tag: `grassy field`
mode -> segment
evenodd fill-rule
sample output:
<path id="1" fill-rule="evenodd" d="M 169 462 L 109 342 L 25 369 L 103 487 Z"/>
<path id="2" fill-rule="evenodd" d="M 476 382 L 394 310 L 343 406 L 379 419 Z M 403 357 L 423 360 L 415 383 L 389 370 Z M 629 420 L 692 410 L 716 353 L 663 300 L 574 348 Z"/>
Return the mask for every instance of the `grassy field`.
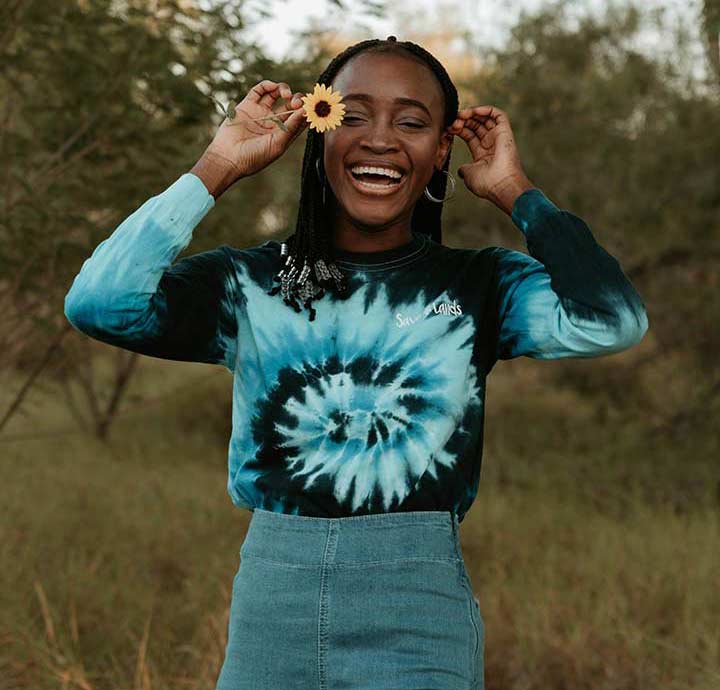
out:
<path id="1" fill-rule="evenodd" d="M 479 496 L 461 526 L 461 543 L 486 626 L 486 683 L 488 690 L 713 690 L 720 688 L 720 513 L 717 492 L 717 437 L 707 433 L 680 439 L 653 436 L 636 418 L 612 417 L 599 423 L 595 402 L 543 387 L 541 363 L 519 361 L 498 366 L 488 381 L 485 452 Z M 250 513 L 233 507 L 225 491 L 231 376 L 218 367 L 144 359 L 107 445 L 79 433 L 54 433 L 74 424 L 51 389 L 34 396 L 0 441 L 3 519 L 0 523 L 0 689 L 146 690 L 213 689 L 223 658 L 231 584 Z M 174 396 L 166 394 L 182 384 L 189 384 Z M 0 399 L 4 410 L 12 385 Z"/>

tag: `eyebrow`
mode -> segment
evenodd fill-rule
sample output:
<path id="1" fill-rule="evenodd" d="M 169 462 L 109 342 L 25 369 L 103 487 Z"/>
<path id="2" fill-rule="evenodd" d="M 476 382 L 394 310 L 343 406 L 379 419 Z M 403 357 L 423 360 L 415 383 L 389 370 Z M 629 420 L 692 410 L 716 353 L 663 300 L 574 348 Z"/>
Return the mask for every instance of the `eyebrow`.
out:
<path id="1" fill-rule="evenodd" d="M 432 115 L 426 106 L 421 102 L 412 98 L 402 97 L 396 97 L 393 102 L 399 104 L 415 106 L 420 108 L 426 112 L 428 116 L 432 119 Z M 364 93 L 352 93 L 343 97 L 343 100 L 355 100 L 369 102 L 373 102 L 374 98 L 370 94 Z"/>

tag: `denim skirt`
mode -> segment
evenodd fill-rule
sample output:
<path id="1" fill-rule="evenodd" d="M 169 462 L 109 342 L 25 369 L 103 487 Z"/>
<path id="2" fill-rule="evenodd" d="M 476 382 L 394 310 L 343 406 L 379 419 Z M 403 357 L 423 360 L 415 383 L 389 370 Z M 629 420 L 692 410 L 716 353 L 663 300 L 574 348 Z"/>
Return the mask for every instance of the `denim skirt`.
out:
<path id="1" fill-rule="evenodd" d="M 283 688 L 302 690 L 484 690 L 484 623 L 461 552 L 457 514 L 449 511 L 397 512 L 333 518 L 290 515 L 255 508 L 240 553 L 239 567 L 233 581 L 225 656 L 215 690 L 277 690 Z"/>

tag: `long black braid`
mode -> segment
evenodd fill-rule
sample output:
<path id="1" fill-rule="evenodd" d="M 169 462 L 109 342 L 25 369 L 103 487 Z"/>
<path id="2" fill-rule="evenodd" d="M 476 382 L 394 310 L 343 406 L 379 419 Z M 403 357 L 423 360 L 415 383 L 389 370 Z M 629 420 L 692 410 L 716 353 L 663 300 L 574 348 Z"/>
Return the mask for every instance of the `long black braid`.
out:
<path id="1" fill-rule="evenodd" d="M 281 246 L 281 255 L 286 257 L 283 267 L 272 280 L 281 284 L 272 288 L 268 294 L 273 295 L 281 291 L 285 302 L 297 312 L 301 311 L 298 299 L 309 311 L 309 320 L 314 321 L 316 310 L 310 305 L 314 299 L 320 299 L 328 288 L 342 294 L 347 290 L 346 276 L 334 262 L 330 205 L 324 202 L 325 187 L 323 166 L 324 136 L 313 129 L 308 129 L 302 171 L 300 200 L 295 232 L 285 239 Z M 318 79 L 319 83 L 329 86 L 343 65 L 352 57 L 363 51 L 407 53 L 419 58 L 433 71 L 443 90 L 445 103 L 443 129 L 449 127 L 458 115 L 458 96 L 456 88 L 442 64 L 431 54 L 420 46 L 409 41 L 398 42 L 394 35 L 385 40 L 377 39 L 364 40 L 349 47 L 333 58 Z M 432 202 L 423 194 L 415 206 L 411 222 L 414 231 L 425 234 L 440 244 L 442 235 L 441 216 L 444 204 Z M 444 198 L 451 154 L 449 150 L 442 170 L 435 171 L 428 185 L 429 192 L 436 198 Z"/>

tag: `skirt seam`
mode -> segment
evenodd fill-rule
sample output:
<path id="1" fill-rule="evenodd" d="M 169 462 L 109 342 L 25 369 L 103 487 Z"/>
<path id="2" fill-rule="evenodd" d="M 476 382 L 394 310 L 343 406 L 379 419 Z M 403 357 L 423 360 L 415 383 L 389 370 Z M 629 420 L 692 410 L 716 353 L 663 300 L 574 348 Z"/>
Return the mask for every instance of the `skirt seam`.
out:
<path id="1" fill-rule="evenodd" d="M 411 557 L 396 559 L 387 559 L 378 561 L 350 562 L 344 562 L 305 564 L 291 563 L 283 561 L 278 561 L 255 555 L 246 552 L 243 556 L 244 559 L 261 561 L 273 565 L 295 569 L 322 569 L 326 570 L 341 569 L 361 568 L 369 566 L 380 566 L 390 564 L 416 562 L 433 562 L 453 564 L 454 565 L 460 562 L 458 558 Z"/>

